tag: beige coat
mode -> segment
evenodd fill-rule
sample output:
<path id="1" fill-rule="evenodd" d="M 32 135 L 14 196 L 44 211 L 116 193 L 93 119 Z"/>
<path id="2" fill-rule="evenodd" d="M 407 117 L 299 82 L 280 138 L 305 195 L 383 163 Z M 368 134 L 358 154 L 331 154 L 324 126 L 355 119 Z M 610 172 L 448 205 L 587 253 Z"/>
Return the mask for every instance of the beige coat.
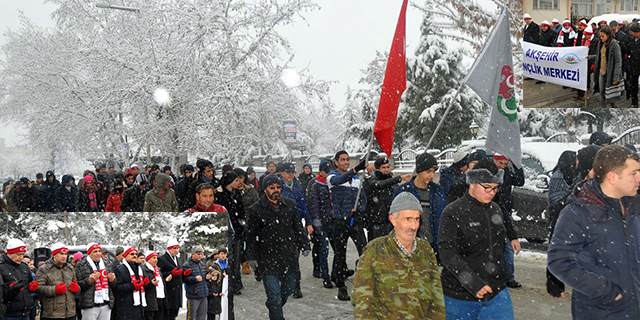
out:
<path id="1" fill-rule="evenodd" d="M 39 283 L 36 293 L 42 297 L 42 312 L 41 317 L 48 318 L 58 318 L 65 319 L 76 315 L 76 306 L 74 294 L 68 288 L 69 284 L 76 279 L 75 273 L 72 266 L 66 262 L 62 267 L 50 258 L 42 267 L 38 269 L 35 280 Z M 63 281 L 68 289 L 64 295 L 57 295 L 55 289 L 57 285 Z"/>

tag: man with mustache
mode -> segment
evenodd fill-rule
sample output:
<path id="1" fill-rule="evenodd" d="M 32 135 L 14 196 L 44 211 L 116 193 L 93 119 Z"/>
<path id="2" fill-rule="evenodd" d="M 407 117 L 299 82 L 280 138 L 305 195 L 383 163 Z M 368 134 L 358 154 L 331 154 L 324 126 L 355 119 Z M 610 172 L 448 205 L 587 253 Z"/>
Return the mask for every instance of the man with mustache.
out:
<path id="1" fill-rule="evenodd" d="M 352 300 L 355 307 L 355 319 L 445 319 L 445 311 L 444 300 L 437 261 L 431 245 L 426 241 L 416 236 L 420 222 L 420 217 L 423 209 L 417 198 L 409 192 L 402 192 L 391 203 L 389 218 L 394 227 L 393 232 L 387 235 L 375 239 L 366 246 L 358 264 L 354 280 L 354 291 Z"/>
<path id="2" fill-rule="evenodd" d="M 269 319 L 274 320 L 284 319 L 282 308 L 295 288 L 299 270 L 298 251 L 301 251 L 303 256 L 308 256 L 310 252 L 310 246 L 306 234 L 307 232 L 301 224 L 296 207 L 296 202 L 287 198 L 281 197 L 282 181 L 275 175 L 271 174 L 263 178 L 264 196 L 249 208 L 249 213 L 247 223 L 246 252 L 251 268 L 261 275 L 267 298 L 266 305 L 269 311 Z"/>
<path id="3" fill-rule="evenodd" d="M 492 201 L 500 185 L 503 181 L 504 172 L 491 160 L 483 158 L 470 170 L 465 173 L 469 188 L 463 197 L 449 204 L 444 210 L 440 219 L 438 238 L 440 257 L 443 267 L 441 278 L 444 295 L 447 319 L 514 319 L 512 302 L 507 287 L 507 280 L 510 274 L 503 260 L 503 249 L 505 242 L 506 231 L 503 221 L 503 214 L 499 205 Z"/>

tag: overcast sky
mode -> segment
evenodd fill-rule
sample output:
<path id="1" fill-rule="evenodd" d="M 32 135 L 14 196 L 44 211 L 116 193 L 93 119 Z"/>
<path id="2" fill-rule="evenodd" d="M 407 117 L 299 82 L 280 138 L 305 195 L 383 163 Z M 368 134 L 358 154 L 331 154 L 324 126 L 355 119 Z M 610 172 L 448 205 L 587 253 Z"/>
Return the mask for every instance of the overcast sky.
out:
<path id="1" fill-rule="evenodd" d="M 306 21 L 296 17 L 296 23 L 280 29 L 283 35 L 287 37 L 296 53 L 292 65 L 297 71 L 307 67 L 315 79 L 338 81 L 332 86 L 330 94 L 332 100 L 338 108 L 343 105 L 347 86 L 358 88 L 358 81 L 361 76 L 361 72 L 374 57 L 376 51 L 389 51 L 401 5 L 403 0 L 315 0 L 322 8 L 309 12 L 303 13 Z M 53 26 L 50 14 L 56 7 L 51 4 L 44 4 L 42 0 L 2 0 L 2 10 L 0 10 L 0 18 L 3 34 L 8 28 L 15 29 L 19 27 L 19 10 L 40 26 Z M 412 55 L 419 40 L 419 28 L 423 14 L 409 5 L 407 15 L 407 54 Z M 6 138 L 9 146 L 15 142 L 16 126 L 0 128 L 0 137 Z M 0 45 L 5 43 L 4 33 L 0 38 Z"/>

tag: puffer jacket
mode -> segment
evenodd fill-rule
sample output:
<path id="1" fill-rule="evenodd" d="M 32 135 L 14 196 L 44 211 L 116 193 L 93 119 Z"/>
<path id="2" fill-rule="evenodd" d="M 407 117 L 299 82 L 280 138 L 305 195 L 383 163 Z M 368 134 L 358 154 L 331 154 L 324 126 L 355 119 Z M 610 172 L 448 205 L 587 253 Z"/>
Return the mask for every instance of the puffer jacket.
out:
<path id="1" fill-rule="evenodd" d="M 66 211 L 69 212 L 73 212 L 77 211 L 77 197 L 78 191 L 76 185 L 72 184 L 69 190 L 66 189 L 65 184 L 73 180 L 73 175 L 64 175 L 62 178 L 62 183 L 58 188 L 55 193 L 56 203 L 56 210 L 60 212 Z"/>
<path id="2" fill-rule="evenodd" d="M 76 305 L 74 293 L 68 288 L 70 283 L 77 279 L 72 266 L 66 262 L 61 266 L 54 261 L 53 257 L 46 261 L 44 265 L 38 269 L 35 280 L 39 283 L 36 293 L 42 297 L 42 310 L 41 317 L 46 318 L 50 318 L 65 319 L 76 315 Z M 58 295 L 56 292 L 56 286 L 63 281 L 68 289 L 64 295 Z"/>
<path id="3" fill-rule="evenodd" d="M 4 253 L 0 258 L 0 276 L 5 284 L 2 287 L 4 302 L 6 305 L 6 317 L 17 317 L 28 316 L 34 301 L 27 287 L 32 280 L 30 271 L 27 264 L 23 262 L 19 264 L 17 264 L 10 259 Z M 13 287 L 9 286 L 16 281 L 15 288 L 23 287 L 24 289 L 16 292 Z"/>
<path id="4" fill-rule="evenodd" d="M 331 171 L 331 172 L 327 179 L 331 193 L 333 205 L 333 219 L 346 220 L 352 218 L 352 213 L 357 195 L 359 186 L 361 182 L 354 170 L 349 169 L 346 173 L 342 174 L 337 171 Z M 366 195 L 363 191 L 360 195 L 357 211 L 361 213 L 365 212 L 367 203 L 367 199 Z"/>
<path id="5" fill-rule="evenodd" d="M 572 301 L 572 314 L 575 319 L 636 319 L 640 316 L 638 312 L 640 285 L 640 196 L 615 199 L 605 196 L 599 184 L 593 179 L 579 182 L 567 201 L 566 207 L 561 211 L 549 246 L 547 263 L 549 271 L 564 283 L 573 288 Z M 615 301 L 618 294 L 622 294 L 622 299 Z"/>
<path id="6" fill-rule="evenodd" d="M 329 189 L 327 182 L 322 176 L 318 175 L 315 180 L 311 182 L 307 191 L 307 202 L 313 224 L 314 232 L 317 235 L 321 235 L 325 230 L 329 230 L 333 228 L 332 222 L 332 207 Z"/>
<path id="7" fill-rule="evenodd" d="M 183 264 L 182 269 L 186 271 L 191 268 L 191 275 L 185 276 L 183 272 L 182 278 L 185 285 L 186 297 L 189 299 L 198 299 L 207 297 L 209 294 L 208 288 L 206 282 L 206 274 L 207 274 L 204 262 L 201 260 L 197 262 L 191 257 Z M 202 277 L 201 281 L 197 281 L 195 277 L 200 276 Z"/>
<path id="8" fill-rule="evenodd" d="M 393 177 L 393 176 L 384 174 L 379 171 L 375 171 L 373 175 L 367 182 L 369 191 L 367 195 L 367 207 L 368 219 L 370 226 L 377 225 L 388 225 L 389 221 L 388 219 L 389 211 L 393 197 L 394 188 L 401 180 L 400 176 Z"/>
<path id="9" fill-rule="evenodd" d="M 306 200 L 305 190 L 297 179 L 294 178 L 291 184 L 292 188 L 289 188 L 286 183 L 282 180 L 281 196 L 296 201 L 296 208 L 300 219 L 305 219 L 305 225 L 311 225 L 311 219 L 307 205 Z"/>
<path id="10" fill-rule="evenodd" d="M 91 274 L 93 274 L 93 269 L 88 259 L 91 259 L 87 256 L 79 261 L 74 269 L 77 281 L 81 289 L 78 302 L 81 309 L 89 309 L 95 307 L 94 298 L 96 282 L 91 283 L 88 279 Z M 108 302 L 111 308 L 114 305 L 113 290 L 109 288 L 109 295 L 110 299 Z M 106 268 L 109 264 L 103 259 L 102 260 Z M 110 282 L 109 286 L 113 285 L 115 283 Z M 92 260 L 91 263 L 95 263 Z"/>

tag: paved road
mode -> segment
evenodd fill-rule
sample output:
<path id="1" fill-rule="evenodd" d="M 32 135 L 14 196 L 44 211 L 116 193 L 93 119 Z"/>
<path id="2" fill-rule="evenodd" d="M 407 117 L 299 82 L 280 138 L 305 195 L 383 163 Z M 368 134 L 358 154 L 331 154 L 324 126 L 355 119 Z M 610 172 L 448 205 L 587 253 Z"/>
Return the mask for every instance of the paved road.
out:
<path id="1" fill-rule="evenodd" d="M 514 306 L 516 319 L 542 320 L 551 319 L 571 319 L 570 312 L 570 294 L 564 300 L 555 300 L 546 294 L 545 277 L 546 256 L 542 253 L 545 247 L 540 245 L 529 248 L 515 259 L 517 279 L 523 283 L 523 287 L 518 289 L 510 289 Z M 353 308 L 350 302 L 345 302 L 337 300 L 337 289 L 326 289 L 322 287 L 322 280 L 311 277 L 312 269 L 311 257 L 301 259 L 303 299 L 296 299 L 290 298 L 284 308 L 284 314 L 287 319 L 353 319 Z M 242 279 L 245 287 L 241 296 L 235 296 L 235 314 L 237 319 L 269 319 L 265 304 L 266 298 L 262 284 L 255 281 L 252 273 Z M 353 267 L 357 253 L 354 244 L 349 241 L 348 258 L 349 265 Z M 351 291 L 353 283 L 349 278 L 347 285 Z"/>

